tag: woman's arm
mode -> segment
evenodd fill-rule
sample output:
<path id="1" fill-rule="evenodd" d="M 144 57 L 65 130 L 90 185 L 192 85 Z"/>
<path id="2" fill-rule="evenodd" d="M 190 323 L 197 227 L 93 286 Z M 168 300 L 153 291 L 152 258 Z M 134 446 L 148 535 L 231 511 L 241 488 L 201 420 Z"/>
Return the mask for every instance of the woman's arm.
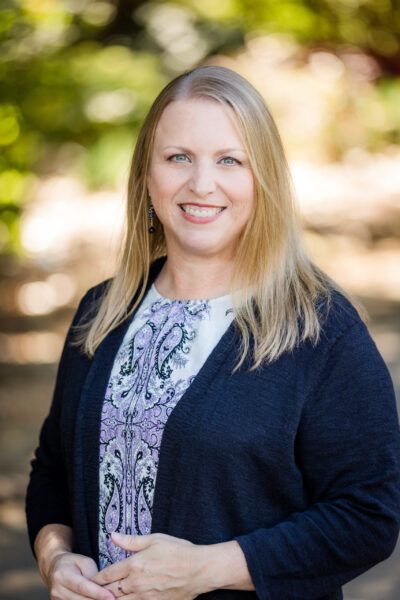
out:
<path id="1" fill-rule="evenodd" d="M 32 550 L 35 556 L 35 539 L 41 529 L 46 525 L 57 524 L 72 527 L 72 517 L 69 502 L 69 496 L 67 482 L 67 476 L 61 446 L 60 415 L 63 395 L 64 377 L 72 350 L 69 344 L 74 327 L 80 320 L 93 294 L 93 288 L 84 295 L 75 314 L 67 334 L 58 367 L 54 391 L 49 413 L 42 426 L 40 433 L 39 443 L 32 461 L 29 483 L 27 489 L 25 505 L 29 538 Z"/>
<path id="2" fill-rule="evenodd" d="M 236 540 L 208 545 L 200 545 L 194 547 L 194 551 L 198 556 L 198 564 L 202 566 L 199 570 L 199 579 L 202 583 L 202 593 L 219 589 L 232 589 L 253 591 L 255 588 L 248 569 L 244 553 Z"/>
<path id="3" fill-rule="evenodd" d="M 29 536 L 32 550 L 38 562 L 39 570 L 51 596 L 63 599 L 72 597 L 79 599 L 90 598 L 94 600 L 113 600 L 114 594 L 91 581 L 98 571 L 97 565 L 92 558 L 72 552 L 73 539 L 72 518 L 64 457 L 61 446 L 61 429 L 60 418 L 63 395 L 64 378 L 73 349 L 69 345 L 74 326 L 78 323 L 89 305 L 94 299 L 94 290 L 99 291 L 99 286 L 88 291 L 80 303 L 68 332 L 59 364 L 53 397 L 49 413 L 43 424 L 40 434 L 39 446 L 35 451 L 26 498 L 26 511 Z"/>
<path id="4" fill-rule="evenodd" d="M 250 577 L 243 552 L 236 541 L 232 541 L 208 545 L 198 545 L 184 539 L 160 533 L 144 535 L 129 535 L 112 533 L 111 539 L 113 543 L 128 552 L 130 556 L 106 567 L 92 577 L 92 581 L 112 592 L 116 598 L 131 594 L 151 598 L 166 597 L 189 600 L 207 592 L 221 588 L 241 590 L 255 590 Z"/>
<path id="5" fill-rule="evenodd" d="M 234 538 L 243 550 L 258 597 L 268 600 L 281 600 L 285 598 L 310 599 L 326 596 L 389 556 L 395 547 L 400 525 L 400 435 L 393 386 L 386 367 L 364 324 L 358 322 L 347 329 L 331 346 L 324 369 L 317 386 L 309 396 L 297 435 L 296 458 L 310 496 L 310 506 L 306 511 L 293 513 L 288 519 L 272 527 L 259 529 Z"/>
<path id="6" fill-rule="evenodd" d="M 34 552 L 37 559 L 40 573 L 47 586 L 49 575 L 54 559 L 61 554 L 72 551 L 72 529 L 68 526 L 57 524 L 50 524 L 41 528 L 34 541 Z"/>
<path id="7" fill-rule="evenodd" d="M 55 524 L 50 524 L 43 527 L 39 532 L 34 541 L 34 551 L 37 558 L 40 573 L 52 597 L 63 599 L 71 598 L 71 594 L 78 600 L 90 599 L 95 600 L 114 600 L 113 594 L 90 580 L 98 573 L 97 564 L 89 557 L 73 553 L 71 550 L 73 533 L 71 528 L 63 525 Z"/>
<path id="8" fill-rule="evenodd" d="M 81 320 L 90 317 L 104 293 L 110 280 L 106 280 L 101 283 L 89 289 L 83 297 L 80 302 L 67 333 L 58 367 L 52 400 L 49 412 L 43 423 L 40 433 L 38 446 L 35 451 L 35 455 L 31 462 L 31 470 L 26 494 L 25 505 L 30 545 L 35 556 L 34 541 L 42 527 L 52 524 L 59 524 L 72 527 L 72 519 L 67 481 L 67 475 L 61 445 L 61 426 L 60 421 L 65 375 L 73 353 L 81 350 L 71 347 L 70 342 L 73 336 L 75 326 L 79 324 Z"/>

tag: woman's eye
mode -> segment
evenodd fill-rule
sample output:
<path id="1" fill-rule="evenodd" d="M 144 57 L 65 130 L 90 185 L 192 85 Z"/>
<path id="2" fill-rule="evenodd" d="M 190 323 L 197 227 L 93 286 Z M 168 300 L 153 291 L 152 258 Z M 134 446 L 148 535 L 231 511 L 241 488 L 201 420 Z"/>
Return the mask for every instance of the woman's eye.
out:
<path id="1" fill-rule="evenodd" d="M 168 158 L 169 161 L 178 162 L 184 162 L 184 160 L 180 160 L 181 158 L 185 159 L 188 157 L 184 154 L 175 154 L 169 157 Z"/>
<path id="2" fill-rule="evenodd" d="M 221 160 L 226 161 L 230 161 L 224 163 L 228 165 L 241 164 L 238 160 L 232 157 L 225 157 Z"/>
<path id="3" fill-rule="evenodd" d="M 171 162 L 185 162 L 188 160 L 188 156 L 185 154 L 175 154 L 168 157 L 167 160 Z M 230 166 L 233 165 L 240 165 L 241 163 L 240 161 L 232 157 L 224 157 L 220 160 L 225 164 Z"/>

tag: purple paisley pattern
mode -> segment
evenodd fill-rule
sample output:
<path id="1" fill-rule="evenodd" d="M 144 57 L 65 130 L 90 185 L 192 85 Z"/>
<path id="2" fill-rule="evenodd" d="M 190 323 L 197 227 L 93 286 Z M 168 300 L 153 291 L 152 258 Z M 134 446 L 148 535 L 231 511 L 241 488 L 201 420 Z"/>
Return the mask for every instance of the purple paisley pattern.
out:
<path id="1" fill-rule="evenodd" d="M 101 569 L 124 558 L 129 554 L 111 543 L 110 534 L 114 531 L 131 534 L 149 534 L 151 529 L 153 498 L 157 471 L 159 451 L 164 427 L 173 409 L 193 380 L 209 354 L 233 319 L 229 295 L 209 300 L 172 300 L 161 296 L 153 284 L 129 328 L 115 359 L 107 388 L 102 410 L 100 438 L 99 524 L 99 556 Z"/>

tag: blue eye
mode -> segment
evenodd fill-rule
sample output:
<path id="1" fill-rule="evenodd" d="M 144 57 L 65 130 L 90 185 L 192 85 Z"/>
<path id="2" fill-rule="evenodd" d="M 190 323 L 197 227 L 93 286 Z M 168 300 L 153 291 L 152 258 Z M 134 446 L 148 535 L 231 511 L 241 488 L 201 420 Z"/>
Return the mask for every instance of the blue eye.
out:
<path id="1" fill-rule="evenodd" d="M 225 162 L 225 164 L 231 165 L 238 164 L 240 165 L 241 163 L 237 159 L 227 156 L 229 157 L 225 157 L 221 160 L 226 161 L 234 161 L 229 163 Z"/>
<path id="2" fill-rule="evenodd" d="M 181 160 L 177 160 L 178 159 L 176 158 L 182 157 L 186 158 L 188 157 L 184 154 L 175 154 L 169 157 L 168 158 L 169 161 L 178 162 L 185 162 Z M 175 160 L 173 159 L 177 159 Z"/>
<path id="3" fill-rule="evenodd" d="M 167 160 L 171 162 L 185 162 L 188 158 L 187 154 L 181 153 L 179 154 L 175 154 L 168 157 Z M 222 158 L 221 161 L 223 161 L 225 165 L 230 166 L 239 165 L 243 164 L 240 161 L 232 157 L 228 156 Z M 231 161 L 229 162 L 224 162 L 226 161 Z"/>

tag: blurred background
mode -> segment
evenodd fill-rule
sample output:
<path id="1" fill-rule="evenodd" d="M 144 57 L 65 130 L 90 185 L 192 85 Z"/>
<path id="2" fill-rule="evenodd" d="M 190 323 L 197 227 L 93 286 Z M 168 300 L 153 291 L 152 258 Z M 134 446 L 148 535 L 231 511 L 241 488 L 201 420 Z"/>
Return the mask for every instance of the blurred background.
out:
<path id="1" fill-rule="evenodd" d="M 78 301 L 87 288 L 112 274 L 123 219 L 129 163 L 140 123 L 157 93 L 172 77 L 201 63 L 224 65 L 240 72 L 263 93 L 281 132 L 295 182 L 309 251 L 321 266 L 364 304 L 370 315 L 370 330 L 390 369 L 398 395 L 400 384 L 400 5 L 393 0 L 218 0 L 184 1 L 2 0 L 0 12 L 0 269 L 0 553 L 0 598 L 44 600 L 47 596 L 28 546 L 23 502 L 30 459 L 36 445 L 40 425 L 48 409 L 64 335 Z M 346 600 L 398 600 L 400 596 L 399 546 L 390 558 L 344 587 Z"/>

